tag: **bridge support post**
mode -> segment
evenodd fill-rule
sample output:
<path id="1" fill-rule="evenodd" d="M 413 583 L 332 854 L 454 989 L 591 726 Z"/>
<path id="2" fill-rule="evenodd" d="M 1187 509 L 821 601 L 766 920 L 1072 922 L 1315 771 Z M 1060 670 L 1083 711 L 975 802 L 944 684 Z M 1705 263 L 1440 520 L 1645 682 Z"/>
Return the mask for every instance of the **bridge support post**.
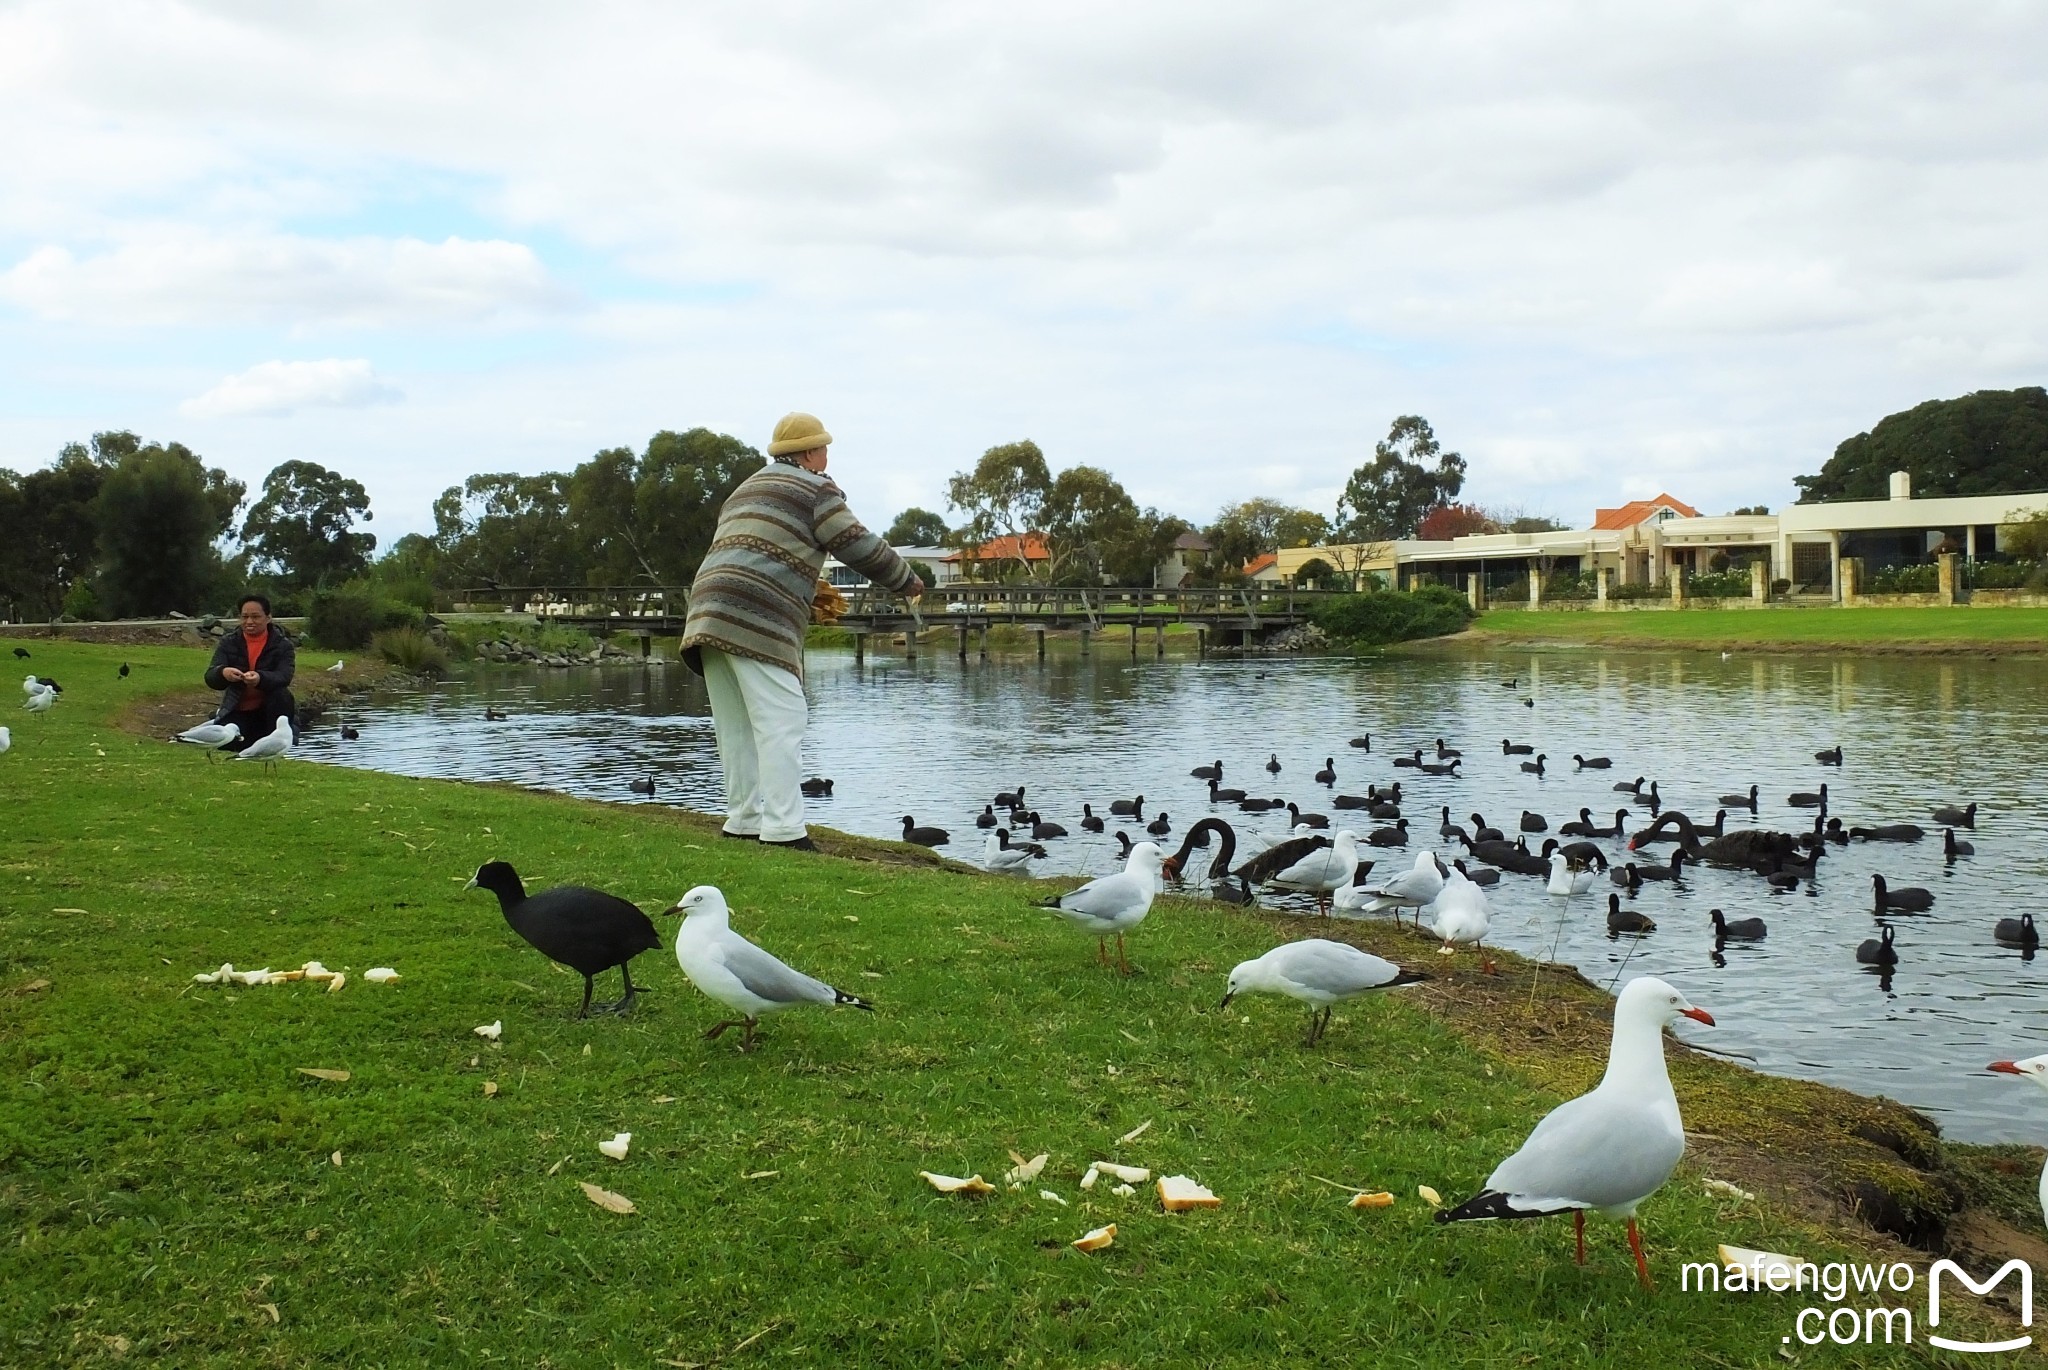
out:
<path id="1" fill-rule="evenodd" d="M 1208 631 L 1206 627 L 1197 628 L 1198 650 L 1198 657 L 1206 657 L 1208 649 Z"/>
<path id="2" fill-rule="evenodd" d="M 856 666 L 864 665 L 866 633 L 855 633 L 854 640 Z"/>
<path id="3" fill-rule="evenodd" d="M 1085 659 L 1090 655 L 1090 630 L 1083 626 L 1079 631 L 1080 655 Z"/>
<path id="4" fill-rule="evenodd" d="M 1130 655 L 1134 660 L 1139 654 L 1139 644 L 1140 624 L 1134 621 L 1130 626 Z"/>
<path id="5" fill-rule="evenodd" d="M 1164 624 L 1154 624 L 1155 638 L 1155 657 L 1164 659 Z"/>
<path id="6" fill-rule="evenodd" d="M 989 630 L 988 625 L 984 624 L 979 627 L 978 646 L 979 660 L 988 660 L 988 640 Z"/>
<path id="7" fill-rule="evenodd" d="M 1036 629 L 1036 650 L 1037 658 L 1041 663 L 1046 659 L 1046 631 L 1043 627 Z"/>
<path id="8" fill-rule="evenodd" d="M 906 628 L 904 633 L 907 659 L 915 660 L 918 654 L 919 636 L 914 623 Z"/>
<path id="9" fill-rule="evenodd" d="M 968 654 L 969 628 L 965 623 L 958 627 L 958 637 L 957 656 L 959 660 L 965 661 Z"/>

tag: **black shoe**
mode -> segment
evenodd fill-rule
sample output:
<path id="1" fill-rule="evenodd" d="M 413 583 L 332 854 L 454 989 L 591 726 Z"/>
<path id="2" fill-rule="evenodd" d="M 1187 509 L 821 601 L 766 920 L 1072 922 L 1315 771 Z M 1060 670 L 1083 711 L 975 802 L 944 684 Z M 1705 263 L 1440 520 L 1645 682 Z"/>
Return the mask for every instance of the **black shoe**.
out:
<path id="1" fill-rule="evenodd" d="M 727 839 L 750 841 L 759 841 L 758 834 L 749 834 L 735 833 L 721 830 L 720 836 Z"/>
<path id="2" fill-rule="evenodd" d="M 819 850 L 815 843 L 807 835 L 796 839 L 781 841 L 762 840 L 762 846 L 767 847 L 774 847 L 791 850 L 810 852 L 815 852 Z"/>

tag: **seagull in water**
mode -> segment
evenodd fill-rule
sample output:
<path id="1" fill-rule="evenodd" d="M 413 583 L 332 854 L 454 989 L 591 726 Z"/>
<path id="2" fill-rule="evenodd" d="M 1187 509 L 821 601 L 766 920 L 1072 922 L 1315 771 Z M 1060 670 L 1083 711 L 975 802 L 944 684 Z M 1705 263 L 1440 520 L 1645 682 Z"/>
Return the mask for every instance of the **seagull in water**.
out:
<path id="1" fill-rule="evenodd" d="M 712 885 L 696 886 L 665 914 L 684 914 L 675 944 L 678 962 L 689 980 L 708 997 L 743 1017 L 720 1022 L 703 1034 L 713 1040 L 736 1025 L 744 1029 L 741 1051 L 751 1050 L 760 1016 L 800 1004 L 845 1005 L 872 1012 L 875 1006 L 792 968 L 730 929 L 728 905 L 721 891 Z"/>
<path id="2" fill-rule="evenodd" d="M 985 869 L 996 872 L 1014 872 L 1026 869 L 1028 865 L 1043 849 L 1023 846 L 1007 846 L 996 831 L 990 831 L 985 838 L 982 855 L 982 861 Z"/>
<path id="3" fill-rule="evenodd" d="M 1480 1194 L 1458 1206 L 1435 1214 L 1438 1222 L 1532 1218 L 1573 1211 L 1579 1264 L 1585 1264 L 1584 1215 L 1587 1210 L 1624 1220 L 1642 1286 L 1653 1288 L 1635 1217 L 1637 1206 L 1667 1182 L 1684 1153 L 1685 1139 L 1677 1102 L 1666 1071 L 1662 1033 L 1679 1016 L 1713 1026 L 1714 1019 L 1663 980 L 1644 976 L 1628 983 L 1617 999 L 1607 1071 L 1594 1091 L 1563 1103 L 1540 1121 L 1520 1150 L 1497 1166 Z"/>
<path id="4" fill-rule="evenodd" d="M 1333 892 L 1354 882 L 1359 862 L 1356 834 L 1347 829 L 1335 832 L 1330 845 L 1311 851 L 1284 869 L 1268 877 L 1267 883 L 1315 894 L 1319 909 L 1328 912 Z"/>
<path id="5" fill-rule="evenodd" d="M 1406 971 L 1390 962 L 1347 944 L 1324 939 L 1309 939 L 1276 947 L 1261 957 L 1238 964 L 1229 976 L 1219 1011 L 1241 993 L 1264 991 L 1282 994 L 1309 1005 L 1314 1010 L 1305 1046 L 1314 1046 L 1326 1030 L 1335 1004 L 1377 990 L 1420 982 L 1430 976 Z"/>
<path id="6" fill-rule="evenodd" d="M 1042 902 L 1037 906 L 1053 909 L 1081 928 L 1098 935 L 1098 958 L 1107 965 L 1106 938 L 1114 932 L 1118 940 L 1120 968 L 1125 975 L 1132 973 L 1124 947 L 1124 932 L 1142 923 L 1161 884 L 1164 853 L 1154 842 L 1138 842 L 1131 847 L 1124 871 L 1091 881 L 1071 892 Z"/>

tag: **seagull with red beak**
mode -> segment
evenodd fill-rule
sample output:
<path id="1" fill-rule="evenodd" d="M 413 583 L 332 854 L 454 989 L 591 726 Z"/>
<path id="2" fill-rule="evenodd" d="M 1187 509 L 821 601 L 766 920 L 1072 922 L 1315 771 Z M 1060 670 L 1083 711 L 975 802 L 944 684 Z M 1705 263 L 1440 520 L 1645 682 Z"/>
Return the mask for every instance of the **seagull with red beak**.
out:
<path id="1" fill-rule="evenodd" d="M 2003 1060 L 1990 1063 L 1987 1069 L 1994 1072 L 2011 1074 L 2029 1078 L 2042 1087 L 2048 1088 L 2048 1053 L 2020 1060 Z M 2038 1191 L 2045 1221 L 2048 1221 L 2048 1168 L 2044 1168 Z"/>
<path id="2" fill-rule="evenodd" d="M 1663 1186 L 1676 1169 L 1686 1147 L 1683 1126 L 1665 1064 L 1662 1030 L 1681 1016 L 1711 1026 L 1715 1020 L 1662 979 L 1642 977 L 1630 982 L 1617 998 L 1608 1067 L 1598 1087 L 1559 1106 L 1540 1121 L 1520 1150 L 1496 1167 L 1482 1192 L 1459 1206 L 1436 1213 L 1437 1222 L 1534 1218 L 1570 1211 L 1574 1216 L 1578 1264 L 1585 1264 L 1584 1216 L 1588 1210 L 1625 1221 L 1641 1285 L 1653 1288 L 1635 1216 L 1638 1205 Z"/>

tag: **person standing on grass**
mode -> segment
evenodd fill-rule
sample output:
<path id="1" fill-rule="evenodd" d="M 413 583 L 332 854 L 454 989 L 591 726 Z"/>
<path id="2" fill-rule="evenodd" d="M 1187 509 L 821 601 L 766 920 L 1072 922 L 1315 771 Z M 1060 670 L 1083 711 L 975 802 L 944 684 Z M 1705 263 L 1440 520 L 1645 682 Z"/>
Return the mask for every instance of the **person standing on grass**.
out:
<path id="1" fill-rule="evenodd" d="M 723 836 L 808 851 L 817 850 L 804 828 L 800 744 L 808 716 L 802 681 L 804 641 L 819 576 L 828 553 L 884 588 L 918 598 L 926 587 L 880 536 L 868 531 L 851 512 L 839 487 L 824 475 L 831 436 L 811 414 L 790 413 L 777 423 L 768 449 L 771 463 L 739 484 L 722 506 L 711 545 L 692 584 L 682 646 L 684 661 L 706 680 L 725 785 L 726 813 Z"/>
<path id="2" fill-rule="evenodd" d="M 297 707 L 289 687 L 295 674 L 295 648 L 282 629 L 272 624 L 268 597 L 254 592 L 244 595 L 239 602 L 240 632 L 222 636 L 204 676 L 207 687 L 224 691 L 213 721 L 237 724 L 241 735 L 231 748 L 238 751 L 273 732 L 280 720 L 293 721 Z"/>

